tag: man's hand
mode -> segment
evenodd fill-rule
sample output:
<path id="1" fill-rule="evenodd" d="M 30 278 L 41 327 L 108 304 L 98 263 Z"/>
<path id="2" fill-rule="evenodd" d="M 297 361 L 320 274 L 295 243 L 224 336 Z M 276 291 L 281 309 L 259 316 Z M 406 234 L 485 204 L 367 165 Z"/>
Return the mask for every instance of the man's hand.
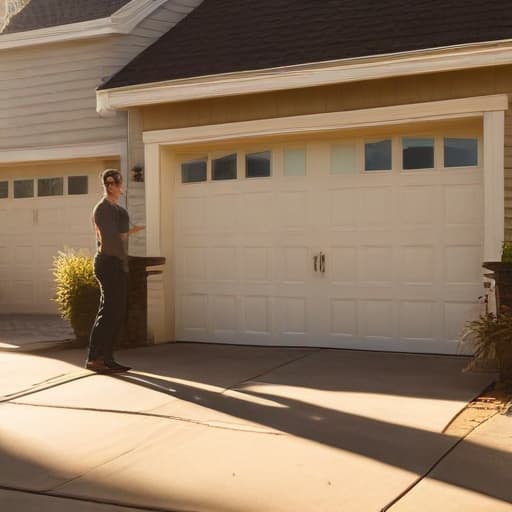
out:
<path id="1" fill-rule="evenodd" d="M 144 227 L 146 226 L 139 225 L 135 225 L 129 230 L 128 235 L 136 233 L 146 228 Z"/>

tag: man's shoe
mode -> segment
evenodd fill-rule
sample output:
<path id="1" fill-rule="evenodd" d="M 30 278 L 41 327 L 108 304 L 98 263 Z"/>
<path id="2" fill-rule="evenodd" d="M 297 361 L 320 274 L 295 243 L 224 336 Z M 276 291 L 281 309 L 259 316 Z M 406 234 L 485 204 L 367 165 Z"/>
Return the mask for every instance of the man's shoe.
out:
<path id="1" fill-rule="evenodd" d="M 102 359 L 98 359 L 90 361 L 92 360 L 87 361 L 85 367 L 89 370 L 93 371 L 97 373 L 112 373 L 113 371 L 110 367 L 106 365 L 104 361 Z"/>
<path id="2" fill-rule="evenodd" d="M 119 372 L 119 373 L 131 370 L 131 367 L 120 364 L 115 361 L 111 361 L 113 362 L 107 362 L 105 363 L 108 368 L 113 372 Z"/>

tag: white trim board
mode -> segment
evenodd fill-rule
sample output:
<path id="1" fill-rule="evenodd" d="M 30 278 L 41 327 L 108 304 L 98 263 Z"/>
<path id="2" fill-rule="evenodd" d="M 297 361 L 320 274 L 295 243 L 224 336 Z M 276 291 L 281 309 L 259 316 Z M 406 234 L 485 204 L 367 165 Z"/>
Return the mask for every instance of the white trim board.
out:
<path id="1" fill-rule="evenodd" d="M 63 25 L 15 33 L 0 34 L 0 50 L 42 44 L 67 41 L 114 34 L 123 34 L 130 33 L 136 25 L 169 0 L 132 0 L 110 16 L 110 17 Z"/>
<path id="2" fill-rule="evenodd" d="M 22 148 L 10 150 L 0 150 L 0 165 L 12 163 L 17 163 L 76 159 L 79 158 L 123 157 L 127 152 L 127 145 L 126 141 L 120 140 L 107 142 L 76 145 L 57 146 L 40 148 Z"/>
<path id="3" fill-rule="evenodd" d="M 98 112 L 124 109 L 133 107 L 216 97 L 259 93 L 280 90 L 301 88 L 349 82 L 474 68 L 512 64 L 512 41 L 482 43 L 385 55 L 374 57 L 364 57 L 337 61 L 216 75 L 149 83 L 102 90 L 96 92 Z"/>
<path id="4" fill-rule="evenodd" d="M 508 110 L 508 97 L 504 94 L 466 98 L 368 109 L 295 116 L 258 120 L 172 129 L 149 131 L 143 133 L 144 144 L 173 145 L 256 137 L 283 134 L 292 134 L 327 131 L 337 129 L 356 128 L 413 122 L 481 116 L 486 112 L 496 112 Z"/>

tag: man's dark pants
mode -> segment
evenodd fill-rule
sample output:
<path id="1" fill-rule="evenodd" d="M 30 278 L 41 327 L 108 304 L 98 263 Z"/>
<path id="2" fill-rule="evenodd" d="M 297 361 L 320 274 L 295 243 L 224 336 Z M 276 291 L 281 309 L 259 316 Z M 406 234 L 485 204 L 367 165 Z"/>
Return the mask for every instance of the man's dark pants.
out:
<path id="1" fill-rule="evenodd" d="M 112 256 L 97 254 L 94 260 L 94 273 L 100 285 L 101 296 L 99 308 L 90 336 L 90 341 L 88 359 L 90 361 L 103 358 L 106 363 L 112 362 L 114 345 L 122 327 L 125 318 L 127 305 L 127 288 L 128 274 L 123 269 L 123 263 L 119 258 Z"/>

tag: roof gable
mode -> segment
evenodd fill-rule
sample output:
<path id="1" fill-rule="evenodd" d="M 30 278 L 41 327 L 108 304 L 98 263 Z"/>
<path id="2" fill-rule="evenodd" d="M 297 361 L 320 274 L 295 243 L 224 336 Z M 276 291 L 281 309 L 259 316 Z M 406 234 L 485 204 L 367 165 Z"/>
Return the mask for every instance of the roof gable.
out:
<path id="1" fill-rule="evenodd" d="M 386 0 L 323 0 L 319 3 L 308 0 L 206 0 L 154 44 L 143 52 L 101 88 L 105 89 L 133 85 L 220 74 L 380 55 L 499 40 L 512 39 L 512 11 L 509 0 L 495 0 L 489 3 L 478 0 Z"/>
<path id="2" fill-rule="evenodd" d="M 104 18 L 110 16 L 132 0 L 30 0 L 30 2 L 16 14 L 11 17 L 7 25 L 2 32 L 2 34 L 9 34 L 34 30 L 58 26 Z"/>

